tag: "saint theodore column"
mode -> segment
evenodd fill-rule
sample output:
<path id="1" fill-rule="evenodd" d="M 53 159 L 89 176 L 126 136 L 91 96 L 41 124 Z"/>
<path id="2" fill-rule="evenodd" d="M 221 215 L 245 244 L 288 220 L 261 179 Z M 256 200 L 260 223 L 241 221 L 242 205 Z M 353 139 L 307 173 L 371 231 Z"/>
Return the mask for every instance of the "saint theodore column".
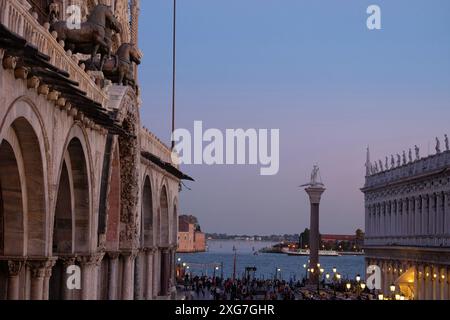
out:
<path id="1" fill-rule="evenodd" d="M 311 176 L 311 181 L 307 184 L 300 186 L 303 187 L 308 187 L 305 190 L 309 197 L 310 201 L 310 234 L 309 239 L 310 255 L 310 259 L 309 270 L 315 270 L 312 272 L 310 272 L 309 282 L 312 286 L 312 284 L 317 285 L 319 281 L 319 275 L 320 273 L 318 265 L 319 261 L 319 243 L 320 239 L 319 234 L 319 207 L 322 194 L 325 190 L 324 185 L 321 181 L 319 174 L 319 170 L 318 166 L 314 166 Z"/>

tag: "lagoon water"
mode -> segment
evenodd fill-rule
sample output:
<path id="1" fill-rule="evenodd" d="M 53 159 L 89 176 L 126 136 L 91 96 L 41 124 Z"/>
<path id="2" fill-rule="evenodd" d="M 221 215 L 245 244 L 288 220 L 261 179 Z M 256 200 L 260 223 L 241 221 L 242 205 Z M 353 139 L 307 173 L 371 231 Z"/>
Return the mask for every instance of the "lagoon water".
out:
<path id="1" fill-rule="evenodd" d="M 234 252 L 233 247 L 237 249 L 236 268 L 236 276 L 241 278 L 244 273 L 246 267 L 257 267 L 256 277 L 263 279 L 274 278 L 278 268 L 282 270 L 277 275 L 288 281 L 302 279 L 305 275 L 305 270 L 302 266 L 308 262 L 308 256 L 290 256 L 283 254 L 263 253 L 253 254 L 260 249 L 274 245 L 273 243 L 257 241 L 239 241 L 231 240 L 227 241 L 217 240 L 211 240 L 207 242 L 208 247 L 208 251 L 203 253 L 183 254 L 176 255 L 189 266 L 189 271 L 194 275 L 205 275 L 212 276 L 214 271 L 212 264 L 223 264 L 223 274 L 225 278 L 232 277 L 233 271 Z M 325 273 L 332 273 L 332 268 L 336 267 L 338 272 L 345 278 L 354 279 L 357 274 L 365 275 L 365 265 L 363 256 L 322 257 L 320 259 L 321 267 L 325 268 Z M 220 276 L 222 270 L 218 270 L 216 275 Z"/>

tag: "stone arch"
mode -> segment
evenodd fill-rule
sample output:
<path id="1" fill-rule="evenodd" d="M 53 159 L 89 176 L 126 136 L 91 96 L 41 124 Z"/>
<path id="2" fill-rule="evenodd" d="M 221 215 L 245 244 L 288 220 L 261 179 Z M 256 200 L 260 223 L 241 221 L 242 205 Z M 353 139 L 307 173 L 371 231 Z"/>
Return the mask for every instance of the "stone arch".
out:
<path id="1" fill-rule="evenodd" d="M 26 193 L 26 188 L 23 170 L 17 160 L 22 158 L 20 150 L 14 150 L 15 141 L 11 143 L 5 138 L 0 145 L 0 240 L 0 255 L 5 256 L 9 255 L 14 256 L 19 256 L 24 255 L 26 250 L 25 245 L 26 241 L 25 226 L 25 217 L 23 213 L 26 212 L 26 201 L 24 201 Z"/>
<path id="2" fill-rule="evenodd" d="M 8 136 L 13 140 L 13 144 L 9 143 L 9 147 L 1 141 L 6 153 L 3 160 L 6 161 L 5 166 L 12 166 L 14 171 L 14 163 L 21 163 L 23 177 L 21 183 L 21 192 L 22 200 L 25 204 L 20 213 L 23 219 L 26 236 L 24 240 L 26 250 L 22 253 L 33 256 L 44 256 L 47 254 L 46 241 L 47 237 L 46 230 L 47 221 L 46 182 L 46 166 L 47 162 L 43 161 L 42 144 L 38 137 L 34 128 L 28 120 L 24 117 L 17 117 L 10 125 L 8 129 Z M 9 215 L 8 211 L 10 210 L 9 206 L 4 205 L 5 217 Z M 10 157 L 12 149 L 16 149 L 15 154 L 20 156 L 13 158 Z M 16 199 L 15 208 L 16 214 L 20 214 L 16 211 L 20 208 Z M 7 190 L 8 188 L 3 181 L 2 189 Z M 9 201 L 5 195 L 4 193 L 3 197 L 4 201 Z M 19 195 L 16 184 L 16 197 Z M 6 182 L 6 176 L 1 179 Z"/>
<path id="3" fill-rule="evenodd" d="M 77 253 L 84 253 L 89 252 L 91 234 L 90 230 L 91 230 L 90 226 L 92 222 L 90 218 L 91 189 L 87 161 L 83 147 L 79 138 L 73 138 L 69 143 L 67 149 L 71 163 L 73 180 L 74 208 L 74 227 L 75 231 L 74 250 Z"/>
<path id="4" fill-rule="evenodd" d="M 58 182 L 58 189 L 60 182 L 64 165 L 67 167 L 70 180 L 73 211 L 72 216 L 73 240 L 73 253 L 86 253 L 90 252 L 90 248 L 96 244 L 91 242 L 98 240 L 93 237 L 92 227 L 94 222 L 94 218 L 92 212 L 92 183 L 94 174 L 92 171 L 92 161 L 89 142 L 86 131 L 78 124 L 74 124 L 67 135 L 66 142 L 63 148 L 59 164 Z"/>
<path id="5" fill-rule="evenodd" d="M 68 153 L 66 153 L 63 162 L 58 184 L 53 230 L 53 255 L 70 254 L 74 252 L 74 219 L 75 203 L 74 186 L 72 166 L 72 162 Z"/>
<path id="6" fill-rule="evenodd" d="M 143 247 L 152 247 L 154 244 L 154 236 L 153 231 L 154 227 L 153 216 L 154 218 L 153 211 L 153 196 L 150 176 L 146 175 L 144 181 L 143 185 L 142 198 L 142 232 L 143 236 L 142 239 L 142 243 Z"/>
<path id="7" fill-rule="evenodd" d="M 46 241 L 50 234 L 49 228 L 50 224 L 48 208 L 48 202 L 49 196 L 48 187 L 49 173 L 48 168 L 50 161 L 49 144 L 43 120 L 38 109 L 30 98 L 26 96 L 21 96 L 13 101 L 8 107 L 5 116 L 0 124 L 0 145 L 5 138 L 14 150 L 20 171 L 23 205 L 24 237 L 24 247 L 23 254 L 27 255 L 44 256 L 48 255 L 50 248 Z"/>

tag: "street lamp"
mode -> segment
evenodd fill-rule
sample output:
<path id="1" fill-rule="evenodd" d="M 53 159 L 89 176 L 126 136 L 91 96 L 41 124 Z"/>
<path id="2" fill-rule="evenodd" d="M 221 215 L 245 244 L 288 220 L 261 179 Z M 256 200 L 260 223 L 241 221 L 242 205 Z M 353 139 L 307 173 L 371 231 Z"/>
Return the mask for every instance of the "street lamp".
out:
<path id="1" fill-rule="evenodd" d="M 363 292 L 365 290 L 366 286 L 366 285 L 363 281 L 360 285 L 360 286 Z"/>
<path id="2" fill-rule="evenodd" d="M 337 272 L 337 268 L 335 267 L 333 267 L 332 271 L 333 269 L 333 273 L 336 273 Z"/>
<path id="3" fill-rule="evenodd" d="M 351 284 L 349 283 L 346 284 L 346 289 L 349 291 L 351 288 Z"/>
<path id="4" fill-rule="evenodd" d="M 379 300 L 384 300 L 384 295 L 383 294 L 379 294 L 378 297 Z"/>
<path id="5" fill-rule="evenodd" d="M 359 283 L 361 280 L 361 276 L 358 274 L 355 279 L 357 279 L 355 280 Z"/>

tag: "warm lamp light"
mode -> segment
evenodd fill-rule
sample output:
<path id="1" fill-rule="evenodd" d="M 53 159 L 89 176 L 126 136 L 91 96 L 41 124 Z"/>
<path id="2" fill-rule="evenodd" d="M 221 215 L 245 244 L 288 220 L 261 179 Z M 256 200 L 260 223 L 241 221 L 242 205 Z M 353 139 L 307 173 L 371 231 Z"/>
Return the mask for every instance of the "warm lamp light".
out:
<path id="1" fill-rule="evenodd" d="M 379 300 L 384 300 L 384 295 L 383 294 L 379 294 L 378 297 Z"/>
<path id="2" fill-rule="evenodd" d="M 396 286 L 393 284 L 391 284 L 390 286 L 390 290 L 393 294 L 396 290 Z"/>

